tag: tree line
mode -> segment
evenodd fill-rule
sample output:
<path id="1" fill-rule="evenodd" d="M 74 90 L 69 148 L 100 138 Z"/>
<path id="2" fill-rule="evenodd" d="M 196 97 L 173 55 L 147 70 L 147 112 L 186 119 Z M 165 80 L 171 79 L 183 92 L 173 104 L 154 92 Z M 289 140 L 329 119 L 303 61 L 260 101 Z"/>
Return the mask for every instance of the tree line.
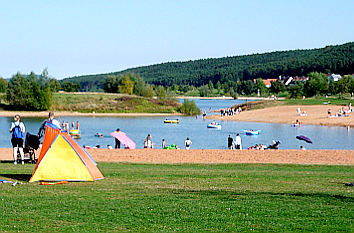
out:
<path id="1" fill-rule="evenodd" d="M 278 80 L 272 82 L 270 88 L 267 87 L 261 78 L 255 80 L 247 80 L 235 82 L 228 82 L 221 84 L 220 80 L 215 85 L 210 80 L 208 84 L 198 87 L 191 85 L 179 85 L 175 84 L 171 86 L 165 87 L 161 85 L 147 84 L 138 74 L 130 73 L 118 75 L 112 75 L 105 79 L 103 86 L 104 92 L 115 93 L 133 94 L 146 97 L 156 96 L 162 99 L 172 97 L 178 95 L 189 95 L 202 97 L 219 96 L 225 95 L 236 98 L 240 95 L 252 95 L 267 96 L 280 94 L 290 98 L 296 98 L 304 96 L 309 97 L 320 95 L 338 95 L 343 96 L 347 94 L 353 95 L 354 91 L 354 79 L 352 75 L 345 75 L 338 81 L 329 80 L 326 74 L 317 72 L 312 72 L 308 74 L 308 81 L 295 81 L 293 84 L 286 86 L 282 81 Z"/>
<path id="2" fill-rule="evenodd" d="M 354 73 L 354 42 L 350 42 L 342 45 L 332 46 L 328 46 L 318 49 L 283 51 L 250 55 L 219 58 L 203 59 L 193 61 L 181 62 L 171 62 L 128 69 L 120 72 L 116 72 L 105 74 L 79 76 L 65 79 L 63 80 L 80 83 L 82 91 L 87 91 L 103 89 L 104 80 L 109 76 L 120 75 L 128 73 L 134 73 L 139 75 L 146 83 L 168 87 L 175 85 L 186 85 L 198 87 L 208 85 L 210 81 L 216 86 L 219 81 L 221 84 L 228 83 L 235 83 L 260 78 L 275 78 L 280 75 L 285 76 L 302 76 L 312 72 L 350 74 Z"/>
<path id="3" fill-rule="evenodd" d="M 4 78 L 0 78 L 0 93 L 6 93 L 3 97 L 7 102 L 11 109 L 32 110 L 47 110 L 51 107 L 52 99 L 52 93 L 57 92 L 61 90 L 69 92 L 79 91 L 80 87 L 80 84 L 67 81 L 60 83 L 57 79 L 48 77 L 48 70 L 44 69 L 40 76 L 32 72 L 28 75 L 25 75 L 18 72 L 8 81 Z"/>

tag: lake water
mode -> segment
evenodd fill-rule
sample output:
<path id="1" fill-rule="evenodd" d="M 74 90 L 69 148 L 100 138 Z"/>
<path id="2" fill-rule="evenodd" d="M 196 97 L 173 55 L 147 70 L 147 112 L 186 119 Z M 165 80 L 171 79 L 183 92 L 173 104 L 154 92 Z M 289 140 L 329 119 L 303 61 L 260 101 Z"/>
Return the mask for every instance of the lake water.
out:
<path id="1" fill-rule="evenodd" d="M 103 147 L 110 145 L 114 146 L 114 139 L 108 134 L 118 128 L 129 136 L 137 144 L 137 148 L 143 148 L 143 143 L 148 133 L 152 135 L 152 140 L 156 144 L 156 148 L 161 148 L 161 142 L 164 137 L 167 145 L 176 144 L 182 147 L 187 136 L 193 143 L 191 149 L 227 149 L 227 138 L 230 133 L 235 138 L 236 133 L 240 133 L 244 148 L 257 144 L 263 144 L 267 145 L 271 144 L 272 140 L 281 140 L 280 149 L 298 149 L 301 145 L 308 149 L 354 149 L 354 129 L 348 130 L 344 127 L 328 127 L 322 126 L 304 125 L 299 128 L 292 127 L 287 124 L 278 124 L 243 122 L 221 121 L 222 130 L 208 129 L 206 125 L 212 121 L 208 120 L 203 121 L 201 117 L 192 117 L 178 116 L 180 124 L 164 124 L 165 117 L 62 117 L 57 119 L 60 121 L 80 121 L 81 135 L 80 144 L 93 146 L 100 145 Z M 202 109 L 208 111 L 210 106 L 212 110 L 231 106 L 237 103 L 243 103 L 239 100 L 202 100 L 196 99 L 196 104 Z M 4 133 L 0 135 L 0 147 L 11 147 L 10 140 L 11 136 L 8 130 L 13 119 L 9 117 L 0 117 L 0 131 Z M 35 134 L 37 133 L 43 119 L 37 118 L 22 118 L 28 132 Z M 242 129 L 253 129 L 262 131 L 260 135 L 248 136 L 243 133 Z M 296 139 L 296 135 L 304 135 L 310 138 L 314 144 L 310 144 Z M 99 138 L 94 136 L 98 132 L 103 134 L 104 138 Z M 172 120 L 175 117 L 167 117 Z"/>

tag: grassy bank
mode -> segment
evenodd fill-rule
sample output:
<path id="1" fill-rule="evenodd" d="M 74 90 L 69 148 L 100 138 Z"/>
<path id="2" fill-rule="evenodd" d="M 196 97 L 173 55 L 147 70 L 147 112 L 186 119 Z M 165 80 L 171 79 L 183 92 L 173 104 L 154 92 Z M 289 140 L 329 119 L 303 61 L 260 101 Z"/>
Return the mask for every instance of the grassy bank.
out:
<path id="1" fill-rule="evenodd" d="M 90 93 L 83 92 L 79 93 L 54 93 L 52 99 L 52 105 L 50 110 L 55 111 L 75 111 L 85 113 L 90 113 L 94 112 L 99 113 L 171 113 L 178 112 L 181 105 L 177 100 L 171 99 L 161 100 L 153 98 L 148 98 L 132 95 L 100 93 Z M 0 94 L 0 110 L 14 110 L 7 102 L 4 94 Z"/>
<path id="2" fill-rule="evenodd" d="M 353 166 L 321 166 L 236 164 L 232 165 L 159 165 L 103 163 L 98 164 L 106 179 L 92 183 L 90 182 L 70 183 L 65 185 L 41 186 L 36 183 L 13 186 L 9 184 L 0 184 L 0 201 L 2 209 L 0 231 L 51 232 L 104 232 L 121 231 L 150 232 L 154 231 L 201 232 L 209 231 L 224 232 L 270 232 L 334 232 L 338 231 L 349 232 L 354 228 L 354 187 L 347 187 L 343 183 L 353 181 Z M 1 163 L 0 179 L 15 180 L 29 180 L 35 165 L 17 166 Z"/>
<path id="3" fill-rule="evenodd" d="M 170 113 L 177 112 L 178 108 L 180 105 L 177 101 L 171 100 L 161 100 L 136 96 L 132 96 L 119 94 L 91 93 L 57 93 L 53 95 L 52 107 L 50 108 L 55 111 L 71 111 L 86 112 L 109 113 Z"/>

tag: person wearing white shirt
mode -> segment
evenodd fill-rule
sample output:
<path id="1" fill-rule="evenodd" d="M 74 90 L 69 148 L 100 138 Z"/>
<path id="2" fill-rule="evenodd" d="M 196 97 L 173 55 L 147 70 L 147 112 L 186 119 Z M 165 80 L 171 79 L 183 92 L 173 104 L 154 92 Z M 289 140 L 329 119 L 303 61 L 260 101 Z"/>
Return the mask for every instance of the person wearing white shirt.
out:
<path id="1" fill-rule="evenodd" d="M 237 134 L 235 140 L 235 149 L 239 149 L 242 150 L 242 142 L 241 138 L 239 134 Z"/>
<path id="2" fill-rule="evenodd" d="M 60 122 L 55 119 L 54 118 L 54 112 L 49 112 L 49 118 L 44 121 L 43 122 L 39 130 L 38 135 L 39 138 L 42 137 L 43 131 L 45 131 L 46 125 L 48 123 L 55 125 L 57 128 L 61 129 L 61 125 Z"/>
<path id="3" fill-rule="evenodd" d="M 185 149 L 188 150 L 189 150 L 192 143 L 192 142 L 189 138 L 188 136 L 185 142 Z"/>

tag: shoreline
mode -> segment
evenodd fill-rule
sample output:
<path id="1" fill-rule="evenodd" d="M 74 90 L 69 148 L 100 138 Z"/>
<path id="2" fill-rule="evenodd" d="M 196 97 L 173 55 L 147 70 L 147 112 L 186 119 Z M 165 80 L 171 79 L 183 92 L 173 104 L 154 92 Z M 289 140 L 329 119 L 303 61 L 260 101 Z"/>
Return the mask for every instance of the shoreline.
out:
<path id="1" fill-rule="evenodd" d="M 183 116 L 183 114 L 179 113 L 96 113 L 94 112 L 90 113 L 72 112 L 62 111 L 64 112 L 58 111 L 54 111 L 56 117 L 67 116 L 77 116 L 98 117 L 150 117 L 157 116 L 155 117 L 167 116 Z M 0 111 L 0 116 L 3 117 L 12 117 L 16 114 L 18 114 L 22 117 L 40 117 L 47 118 L 50 111 L 43 111 L 39 112 L 29 111 Z"/>
<path id="2" fill-rule="evenodd" d="M 198 149 L 184 150 L 186 149 L 176 150 L 150 149 L 136 149 L 132 150 L 126 149 L 89 149 L 87 151 L 96 162 L 138 163 L 155 164 L 230 164 L 234 163 L 243 164 L 248 164 L 252 163 L 261 164 L 292 164 L 315 165 L 345 165 L 354 166 L 354 154 L 353 150 L 265 150 L 261 151 L 247 150 L 220 150 Z M 12 148 L 0 148 L 0 159 L 4 162 L 12 162 Z M 36 154 L 37 159 L 39 155 L 39 149 Z"/>
<path id="3" fill-rule="evenodd" d="M 235 121 L 254 122 L 271 123 L 290 124 L 294 124 L 297 119 L 304 125 L 311 125 L 334 126 L 349 127 L 354 128 L 354 112 L 350 113 L 348 117 L 341 117 L 329 118 L 327 111 L 330 107 L 333 113 L 334 113 L 343 106 L 330 105 L 332 106 L 324 105 L 287 105 L 285 106 L 278 106 L 261 109 L 247 111 L 231 116 L 210 115 L 206 117 L 209 119 L 224 121 Z M 94 113 L 96 112 L 89 113 L 71 112 L 65 111 L 61 112 L 55 112 L 56 117 L 67 116 L 102 117 L 174 117 L 185 116 L 180 113 Z M 12 117 L 16 114 L 18 114 L 22 117 L 36 117 L 47 118 L 49 111 L 34 112 L 32 111 L 0 111 L 0 117 Z M 299 108 L 308 114 L 305 116 L 300 116 L 297 112 L 298 107 Z"/>
<path id="4" fill-rule="evenodd" d="M 274 98 L 272 97 L 237 97 L 237 99 L 233 99 L 235 98 L 229 96 L 217 97 L 206 97 L 188 96 L 178 96 L 174 98 L 181 99 L 195 99 L 218 100 L 274 100 Z M 286 99 L 282 97 L 277 99 Z"/>
<path id="5" fill-rule="evenodd" d="M 237 121 L 254 122 L 269 123 L 290 124 L 294 124 L 298 119 L 302 125 L 313 125 L 330 126 L 334 126 L 347 127 L 354 128 L 354 112 L 350 113 L 348 117 L 339 117 L 329 118 L 327 112 L 329 108 L 334 113 L 338 111 L 342 106 L 330 105 L 332 106 L 324 105 L 288 105 L 286 106 L 278 106 L 261 109 L 246 111 L 240 113 L 232 116 L 225 116 L 215 115 L 207 116 L 208 119 L 211 119 L 223 121 Z M 307 116 L 300 116 L 297 112 L 298 108 L 306 112 Z"/>

